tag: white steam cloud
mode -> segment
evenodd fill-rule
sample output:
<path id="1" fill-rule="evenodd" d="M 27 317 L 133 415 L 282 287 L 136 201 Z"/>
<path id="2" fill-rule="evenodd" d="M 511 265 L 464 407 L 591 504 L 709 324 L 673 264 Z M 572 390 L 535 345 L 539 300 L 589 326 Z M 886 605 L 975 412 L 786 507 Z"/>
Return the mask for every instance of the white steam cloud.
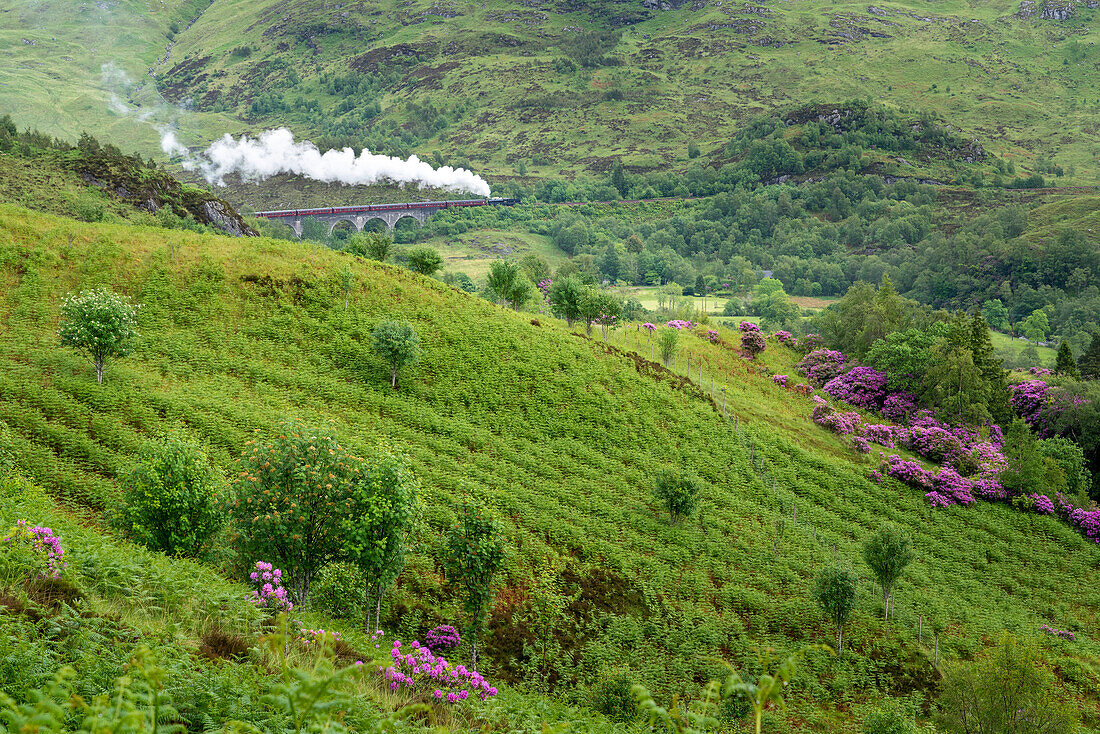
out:
<path id="1" fill-rule="evenodd" d="M 264 180 L 279 174 L 296 174 L 321 182 L 357 185 L 391 182 L 403 185 L 416 184 L 421 188 L 437 188 L 455 191 L 467 191 L 479 196 L 490 196 L 490 187 L 483 178 L 466 169 L 447 166 L 434 168 L 414 155 L 406 159 L 375 154 L 364 148 L 357 156 L 352 148 L 322 152 L 310 141 L 295 142 L 293 134 L 284 128 L 263 132 L 257 140 L 246 136 L 236 139 L 228 134 L 195 156 L 187 156 L 182 165 L 189 170 L 198 170 L 211 184 L 224 185 L 225 176 L 236 174 L 246 181 Z M 162 134 L 162 148 L 169 156 L 186 150 L 169 130 Z"/>

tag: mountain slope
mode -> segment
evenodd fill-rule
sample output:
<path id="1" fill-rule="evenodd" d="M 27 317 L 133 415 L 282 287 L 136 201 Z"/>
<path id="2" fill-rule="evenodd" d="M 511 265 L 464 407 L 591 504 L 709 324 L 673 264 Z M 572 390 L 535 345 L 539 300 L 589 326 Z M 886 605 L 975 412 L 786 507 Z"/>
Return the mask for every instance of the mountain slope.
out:
<path id="1" fill-rule="evenodd" d="M 666 697 L 717 673 L 716 655 L 752 667 L 754 647 L 769 645 L 787 649 L 830 639 L 832 631 L 807 594 L 812 575 L 834 555 L 864 577 L 848 653 L 836 660 L 817 655 L 796 682 L 785 724 L 792 731 L 852 729 L 852 707 L 875 693 L 934 695 L 938 684 L 927 626 L 944 629 L 937 645 L 942 659 L 969 658 L 1006 628 L 1029 637 L 1044 623 L 1077 632 L 1077 643 L 1043 638 L 1044 653 L 1097 726 L 1100 649 L 1095 638 L 1100 595 L 1092 579 L 1100 565 L 1100 550 L 1057 521 L 992 505 L 932 512 L 919 494 L 888 481 L 880 486 L 863 479 L 871 464 L 808 421 L 809 401 L 781 389 L 728 349 L 685 335 L 686 346 L 715 388 L 649 376 L 652 368 L 542 318 L 541 324 L 409 272 L 304 245 L 261 239 L 233 239 L 113 225 L 83 225 L 7 205 L 0 208 L 0 418 L 4 443 L 24 469 L 67 506 L 91 520 L 120 493 L 119 479 L 145 437 L 181 422 L 209 443 L 213 458 L 228 469 L 255 429 L 269 435 L 284 416 L 334 427 L 355 450 L 367 451 L 381 439 L 408 455 L 425 488 L 426 532 L 384 615 L 384 626 L 411 634 L 456 618 L 458 608 L 435 570 L 433 532 L 449 523 L 457 499 L 467 494 L 493 508 L 508 524 L 510 555 L 487 642 L 491 674 L 513 682 L 533 673 L 535 640 L 521 617 L 539 569 L 556 568 L 564 588 L 578 597 L 565 610 L 569 624 L 556 638 L 551 678 L 566 691 L 574 682 L 586 690 L 622 667 Z M 57 308 L 65 292 L 106 284 L 141 302 L 141 346 L 134 355 L 110 366 L 104 385 L 97 386 L 85 361 L 56 345 Z M 918 555 L 897 590 L 897 617 L 885 626 L 857 551 L 865 536 L 889 518 L 913 534 Z M 371 326 L 388 316 L 411 320 L 421 335 L 425 356 L 395 393 L 368 345 Z M 651 490 L 653 473 L 664 466 L 688 468 L 708 481 L 703 509 L 692 521 L 672 528 Z M 337 278 L 348 265 L 359 283 L 345 314 Z M 764 365 L 789 373 L 793 354 L 769 348 Z M 627 345 L 645 352 L 637 334 Z"/>
<path id="2" fill-rule="evenodd" d="M 690 142 L 716 155 L 746 117 L 780 107 L 863 98 L 935 114 L 1031 172 L 1058 164 L 1080 183 L 1100 182 L 1093 155 L 1100 133 L 1092 101 L 1100 97 L 1096 72 L 1097 11 L 1082 2 L 1027 3 L 1035 13 L 1015 2 L 836 2 L 825 5 L 808 0 L 783 3 L 610 1 L 583 4 L 548 0 L 539 3 L 395 0 L 331 4 L 317 0 L 214 0 L 206 9 L 184 4 L 146 12 L 121 2 L 109 12 L 163 28 L 180 15 L 192 19 L 165 54 L 166 37 L 149 30 L 123 38 L 104 37 L 87 53 L 66 62 L 46 35 L 66 32 L 69 16 L 37 13 L 23 0 L 10 0 L 12 13 L 4 24 L 18 68 L 35 70 L 37 89 L 14 79 L 0 89 L 0 106 L 19 114 L 20 122 L 74 135 L 73 124 L 109 123 L 153 149 L 158 134 L 107 110 L 107 87 L 121 87 L 120 98 L 163 124 L 176 118 L 189 144 L 202 144 L 223 134 L 288 124 L 303 136 L 403 154 L 440 152 L 449 162 L 467 162 L 498 180 L 607 171 L 615 158 L 640 171 L 684 166 Z M 78 111 L 57 98 L 77 93 L 112 60 L 135 81 L 154 74 L 159 94 L 182 109 L 166 109 L 147 83 L 136 88 L 104 78 Z"/>

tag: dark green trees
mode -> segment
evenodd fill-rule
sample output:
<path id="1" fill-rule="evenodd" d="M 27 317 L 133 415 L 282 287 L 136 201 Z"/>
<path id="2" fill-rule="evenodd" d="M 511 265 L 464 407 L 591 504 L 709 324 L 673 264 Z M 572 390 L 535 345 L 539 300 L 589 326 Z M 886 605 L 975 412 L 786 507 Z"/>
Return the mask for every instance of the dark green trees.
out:
<path id="1" fill-rule="evenodd" d="M 1079 377 L 1078 368 L 1068 341 L 1063 340 L 1057 353 L 1055 370 L 1058 374 L 1076 378 Z"/>
<path id="2" fill-rule="evenodd" d="M 384 361 L 391 373 L 391 386 L 397 390 L 397 378 L 400 370 L 412 365 L 419 357 L 419 338 L 409 322 L 389 320 L 383 322 L 376 326 L 372 334 L 372 348 Z"/>

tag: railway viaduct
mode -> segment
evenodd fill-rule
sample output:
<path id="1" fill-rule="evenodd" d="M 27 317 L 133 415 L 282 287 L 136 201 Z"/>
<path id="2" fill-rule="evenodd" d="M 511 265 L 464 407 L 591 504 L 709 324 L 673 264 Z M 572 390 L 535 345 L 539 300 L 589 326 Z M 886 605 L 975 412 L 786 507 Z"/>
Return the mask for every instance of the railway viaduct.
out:
<path id="1" fill-rule="evenodd" d="M 366 207 L 338 207 L 321 210 L 289 210 L 256 212 L 255 216 L 283 222 L 289 226 L 298 237 L 302 237 L 302 223 L 304 219 L 311 218 L 325 224 L 330 235 L 338 223 L 347 222 L 354 226 L 357 232 L 361 231 L 368 222 L 374 219 L 382 220 L 390 230 L 394 229 L 399 220 L 410 216 L 423 226 L 433 213 L 447 207 L 448 202 L 424 202 L 409 204 L 377 205 Z"/>

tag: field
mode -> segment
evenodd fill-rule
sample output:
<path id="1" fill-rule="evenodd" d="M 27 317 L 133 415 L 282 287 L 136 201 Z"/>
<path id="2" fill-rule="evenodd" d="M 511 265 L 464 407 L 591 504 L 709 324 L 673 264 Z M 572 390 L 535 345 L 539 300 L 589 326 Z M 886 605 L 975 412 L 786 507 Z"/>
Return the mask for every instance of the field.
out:
<path id="1" fill-rule="evenodd" d="M 1017 358 L 1021 356 L 1028 343 L 1011 336 L 994 331 L 991 333 L 993 345 L 997 355 L 1004 360 L 1013 357 Z M 1039 354 L 1041 365 L 1050 368 L 1054 367 L 1057 350 L 1050 347 L 1043 347 L 1036 345 L 1036 350 Z"/>
<path id="2" fill-rule="evenodd" d="M 215 461 L 228 471 L 254 431 L 270 437 L 284 417 L 333 427 L 355 451 L 370 452 L 380 439 L 407 455 L 424 488 L 424 528 L 408 569 L 383 611 L 384 627 L 406 639 L 458 615 L 456 601 L 439 576 L 434 542 L 462 496 L 471 496 L 504 519 L 510 540 L 508 562 L 492 615 L 486 674 L 513 685 L 532 669 L 535 640 L 520 620 L 534 582 L 549 568 L 577 600 L 565 610 L 572 634 L 555 637 L 554 675 L 566 700 L 596 704 L 584 694 L 621 669 L 662 697 L 697 691 L 699 683 L 720 670 L 716 657 L 751 668 L 758 648 L 791 649 L 831 640 L 832 630 L 808 594 L 815 571 L 830 560 L 851 565 L 863 580 L 847 652 L 837 658 L 815 654 L 793 683 L 787 711 L 774 719 L 778 731 L 855 732 L 861 707 L 884 694 L 926 701 L 938 691 L 937 663 L 972 658 L 1005 630 L 1037 639 L 1094 731 L 1100 723 L 1100 648 L 1095 638 L 1100 602 L 1095 577 L 1100 551 L 1057 520 L 991 505 L 931 511 L 920 494 L 888 480 L 879 486 L 863 478 L 875 463 L 809 422 L 810 401 L 772 383 L 769 373 L 793 374 L 794 354 L 771 344 L 757 364 L 740 357 L 733 334 L 721 329 L 725 347 L 685 334 L 674 378 L 619 350 L 647 357 L 648 337 L 635 327 L 586 340 L 549 318 L 514 313 L 400 269 L 286 241 L 228 238 L 108 224 L 84 224 L 0 204 L 0 353 L 0 443 L 60 507 L 24 510 L 58 522 L 75 546 L 91 547 L 104 510 L 116 502 L 130 458 L 148 437 L 180 423 L 206 442 Z M 102 283 L 141 302 L 138 352 L 111 365 L 103 386 L 96 386 L 90 363 L 56 344 L 59 299 L 67 292 Z M 913 536 L 918 556 L 898 586 L 896 616 L 886 625 L 858 551 L 863 539 L 886 519 L 901 523 Z M 394 393 L 368 345 L 372 325 L 389 316 L 411 320 L 422 337 L 423 359 Z M 707 481 L 702 510 L 688 523 L 672 527 L 650 488 L 655 471 L 672 465 L 689 469 Z M 541 722 L 580 717 L 535 699 L 505 698 L 514 729 L 541 732 Z M 342 268 L 351 267 L 358 283 L 345 314 L 337 283 Z M 1076 631 L 1076 643 L 1038 636 L 1043 623 Z M 140 626 L 155 631 L 165 616 Z M 81 519 L 80 530 L 58 514 Z"/>

